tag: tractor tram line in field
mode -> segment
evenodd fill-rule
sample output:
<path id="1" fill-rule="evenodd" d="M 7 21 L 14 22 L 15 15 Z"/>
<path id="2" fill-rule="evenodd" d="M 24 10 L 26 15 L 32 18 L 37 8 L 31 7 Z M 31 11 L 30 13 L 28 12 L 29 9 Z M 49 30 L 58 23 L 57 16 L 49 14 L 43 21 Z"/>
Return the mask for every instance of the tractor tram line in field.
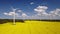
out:
<path id="1" fill-rule="evenodd" d="M 31 34 L 31 26 L 30 28 L 31 25 L 30 24 L 32 23 L 28 23 L 28 28 L 30 33 L 28 34 Z"/>

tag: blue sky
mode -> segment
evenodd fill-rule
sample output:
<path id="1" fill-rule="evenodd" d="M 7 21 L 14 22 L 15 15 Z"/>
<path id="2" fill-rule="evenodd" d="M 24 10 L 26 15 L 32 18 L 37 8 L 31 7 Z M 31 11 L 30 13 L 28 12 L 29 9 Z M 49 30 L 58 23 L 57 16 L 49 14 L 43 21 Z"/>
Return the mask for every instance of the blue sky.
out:
<path id="1" fill-rule="evenodd" d="M 16 18 L 21 18 L 24 19 L 24 18 L 30 18 L 30 19 L 33 19 L 34 18 L 34 19 L 46 19 L 50 17 L 50 19 L 52 19 L 52 17 L 55 19 L 60 19 L 60 13 L 59 12 L 60 12 L 60 0 L 0 0 L 0 18 L 4 18 L 4 19 L 7 18 L 8 19 L 8 18 L 12 18 L 14 16 L 6 15 L 4 13 L 9 13 L 9 12 L 12 12 L 12 8 L 11 7 L 13 7 L 14 9 L 19 8 L 16 10 L 16 13 L 18 13 L 20 17 L 16 17 Z M 44 12 L 48 14 L 48 16 L 47 16 L 44 14 L 44 16 L 38 15 L 37 14 L 41 14 L 40 12 L 41 12 L 41 11 L 37 11 L 33 9 L 37 9 L 37 7 L 39 7 L 40 6 L 40 9 L 39 10 L 41 10 L 41 9 L 45 11 L 42 11 L 44 13 Z M 44 8 L 43 9 L 41 7 L 45 6 L 45 7 L 47 7 L 47 9 L 44 9 Z M 56 10 L 58 12 L 57 15 L 55 15 Z M 19 13 L 18 10 L 21 10 L 21 12 Z M 52 11 L 54 11 L 54 13 L 51 14 Z M 49 15 L 50 13 L 51 15 Z M 55 16 L 53 16 L 54 14 Z M 51 18 L 50 16 L 52 16 Z M 26 17 L 29 16 L 29 17 Z M 24 15 L 22 16 L 22 15 Z M 32 16 L 34 16 L 32 17 Z M 59 11 L 58 11 L 59 10 Z M 48 13 L 49 13 L 49 14 Z M 58 14 L 59 13 L 59 14 Z M 43 14 L 42 14 L 43 15 Z"/>

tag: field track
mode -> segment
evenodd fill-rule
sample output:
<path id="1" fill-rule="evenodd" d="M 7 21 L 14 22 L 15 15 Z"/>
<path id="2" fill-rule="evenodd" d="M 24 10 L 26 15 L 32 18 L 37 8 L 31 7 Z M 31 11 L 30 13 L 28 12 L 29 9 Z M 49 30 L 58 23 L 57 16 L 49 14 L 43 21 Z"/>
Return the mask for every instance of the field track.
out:
<path id="1" fill-rule="evenodd" d="M 14 24 L 7 22 L 9 23 L 1 24 L 0 25 L 0 34 L 60 34 L 60 22 L 55 22 L 43 21 L 25 21 L 24 23 L 20 22 L 16 22 L 16 25 L 12 25 Z"/>

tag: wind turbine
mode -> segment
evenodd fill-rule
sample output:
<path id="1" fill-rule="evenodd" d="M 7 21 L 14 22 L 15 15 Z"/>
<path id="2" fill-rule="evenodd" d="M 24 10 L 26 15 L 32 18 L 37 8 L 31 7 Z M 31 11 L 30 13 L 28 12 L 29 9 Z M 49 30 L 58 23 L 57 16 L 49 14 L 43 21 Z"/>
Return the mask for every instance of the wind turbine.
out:
<path id="1" fill-rule="evenodd" d="M 14 12 L 13 15 L 13 24 L 15 25 L 16 24 L 15 19 L 15 11 L 18 10 L 12 7 L 12 11 Z"/>

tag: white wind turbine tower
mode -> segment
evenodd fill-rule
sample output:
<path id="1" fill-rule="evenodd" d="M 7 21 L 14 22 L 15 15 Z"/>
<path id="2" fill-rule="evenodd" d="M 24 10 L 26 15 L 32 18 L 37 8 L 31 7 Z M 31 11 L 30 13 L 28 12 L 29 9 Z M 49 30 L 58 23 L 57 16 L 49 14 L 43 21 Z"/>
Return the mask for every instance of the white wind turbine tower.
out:
<path id="1" fill-rule="evenodd" d="M 18 10 L 12 7 L 12 11 L 14 12 L 13 15 L 13 24 L 15 25 L 16 24 L 15 19 L 15 11 Z"/>

